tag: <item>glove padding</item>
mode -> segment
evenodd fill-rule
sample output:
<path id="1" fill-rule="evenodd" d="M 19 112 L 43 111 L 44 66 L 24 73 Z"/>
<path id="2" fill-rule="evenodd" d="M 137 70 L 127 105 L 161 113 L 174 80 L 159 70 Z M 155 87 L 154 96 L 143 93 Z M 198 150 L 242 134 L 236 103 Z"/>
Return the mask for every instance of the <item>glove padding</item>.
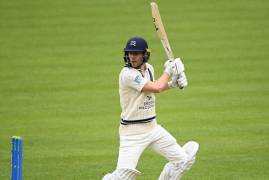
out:
<path id="1" fill-rule="evenodd" d="M 181 89 L 185 88 L 188 84 L 186 76 L 184 72 L 183 72 L 179 74 L 177 74 L 172 76 L 171 81 L 168 82 L 169 89 L 170 88 L 174 88 L 179 87 Z"/>
<path id="2" fill-rule="evenodd" d="M 178 87 L 178 83 L 179 75 L 174 75 L 168 83 L 169 88 L 174 88 Z"/>
<path id="3" fill-rule="evenodd" d="M 164 65 L 165 70 L 163 71 L 165 72 L 170 76 L 178 75 L 182 73 L 185 70 L 184 65 L 181 60 L 180 58 L 176 58 L 175 60 L 167 60 Z"/>
<path id="4" fill-rule="evenodd" d="M 188 84 L 187 79 L 185 73 L 186 72 L 183 72 L 179 74 L 179 77 L 177 81 L 178 83 L 179 88 L 181 89 L 185 88 Z"/>

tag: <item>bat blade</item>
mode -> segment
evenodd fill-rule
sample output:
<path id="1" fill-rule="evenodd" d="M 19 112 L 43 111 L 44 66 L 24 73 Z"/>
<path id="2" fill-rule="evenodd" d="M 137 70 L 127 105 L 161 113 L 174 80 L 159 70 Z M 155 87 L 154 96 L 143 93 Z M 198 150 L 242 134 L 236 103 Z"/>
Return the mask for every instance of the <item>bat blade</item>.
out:
<path id="1" fill-rule="evenodd" d="M 159 37 L 164 48 L 167 56 L 169 60 L 174 60 L 174 56 L 169 42 L 168 39 L 167 35 L 164 28 L 163 24 L 158 7 L 158 6 L 155 2 L 151 2 L 151 9 L 153 21 L 155 27 L 156 33 L 157 31 L 158 37 Z"/>

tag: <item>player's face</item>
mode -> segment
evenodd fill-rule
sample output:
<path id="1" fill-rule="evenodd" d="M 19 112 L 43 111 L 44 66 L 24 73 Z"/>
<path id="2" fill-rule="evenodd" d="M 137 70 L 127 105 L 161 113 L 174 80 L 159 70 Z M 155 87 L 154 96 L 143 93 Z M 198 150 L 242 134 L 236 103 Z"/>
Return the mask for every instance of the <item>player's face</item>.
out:
<path id="1" fill-rule="evenodd" d="M 143 53 L 141 52 L 129 52 L 128 57 L 129 55 L 130 62 L 132 67 L 135 68 L 140 68 L 140 67 L 143 63 Z"/>

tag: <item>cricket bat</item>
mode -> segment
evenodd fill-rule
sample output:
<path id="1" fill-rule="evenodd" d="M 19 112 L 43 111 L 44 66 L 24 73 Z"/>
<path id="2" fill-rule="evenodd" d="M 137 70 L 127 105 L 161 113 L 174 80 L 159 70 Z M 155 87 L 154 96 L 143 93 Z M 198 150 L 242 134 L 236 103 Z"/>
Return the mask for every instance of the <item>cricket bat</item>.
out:
<path id="1" fill-rule="evenodd" d="M 164 48 L 167 56 L 169 60 L 174 60 L 174 56 L 166 33 L 164 27 L 160 14 L 158 7 L 158 6 L 155 2 L 151 2 L 151 9 L 153 21 L 155 28 L 155 29 L 157 33 L 159 38 L 160 38 L 162 45 Z"/>

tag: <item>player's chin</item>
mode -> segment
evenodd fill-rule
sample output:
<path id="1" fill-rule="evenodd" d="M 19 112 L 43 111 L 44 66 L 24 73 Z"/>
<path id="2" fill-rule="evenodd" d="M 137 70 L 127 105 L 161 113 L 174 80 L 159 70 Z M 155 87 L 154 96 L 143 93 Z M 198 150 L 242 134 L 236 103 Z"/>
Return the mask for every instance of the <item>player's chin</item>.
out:
<path id="1" fill-rule="evenodd" d="M 131 66 L 134 68 L 138 68 L 138 63 L 132 62 L 131 61 Z"/>

